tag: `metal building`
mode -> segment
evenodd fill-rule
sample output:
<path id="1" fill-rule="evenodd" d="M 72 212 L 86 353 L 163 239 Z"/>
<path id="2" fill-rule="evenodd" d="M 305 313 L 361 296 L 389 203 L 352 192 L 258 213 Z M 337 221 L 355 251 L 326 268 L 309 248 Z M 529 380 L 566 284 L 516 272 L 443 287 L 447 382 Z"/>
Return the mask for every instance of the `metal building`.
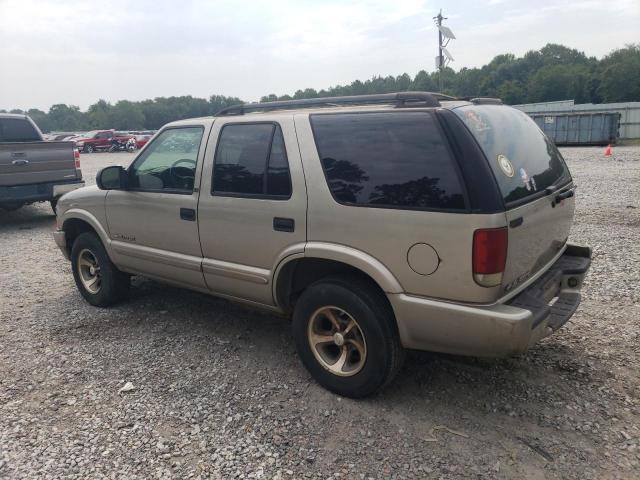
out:
<path id="1" fill-rule="evenodd" d="M 640 138 L 640 102 L 629 102 L 598 104 L 575 104 L 573 100 L 561 100 L 563 101 L 546 102 L 516 105 L 513 106 L 523 111 L 533 117 L 543 114 L 547 116 L 562 115 L 585 114 L 620 113 L 619 134 L 620 139 Z"/>

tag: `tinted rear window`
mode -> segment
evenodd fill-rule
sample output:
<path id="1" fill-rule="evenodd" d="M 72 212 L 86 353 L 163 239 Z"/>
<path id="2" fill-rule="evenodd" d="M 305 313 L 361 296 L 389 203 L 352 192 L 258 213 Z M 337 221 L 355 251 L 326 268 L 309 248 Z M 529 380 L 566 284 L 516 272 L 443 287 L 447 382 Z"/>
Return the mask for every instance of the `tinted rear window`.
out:
<path id="1" fill-rule="evenodd" d="M 282 199 L 290 197 L 292 190 L 288 162 L 282 132 L 280 126 L 272 123 L 261 123 L 259 124 L 230 124 L 223 127 L 218 143 L 214 166 L 213 191 L 219 194 L 233 194 L 237 196 L 262 196 Z"/>
<path id="2" fill-rule="evenodd" d="M 477 140 L 488 159 L 506 203 L 526 201 L 527 198 L 544 191 L 547 187 L 568 182 L 571 178 L 563 158 L 553 142 L 546 137 L 528 115 L 516 109 L 503 106 L 480 105 L 459 107 L 453 110 L 464 122 Z"/>
<path id="3" fill-rule="evenodd" d="M 455 167 L 433 116 L 427 112 L 336 114 L 312 115 L 311 119 L 318 150 L 328 183 L 333 195 L 338 202 L 358 205 L 414 209 L 461 210 L 465 208 L 463 192 Z"/>
<path id="4" fill-rule="evenodd" d="M 26 142 L 41 141 L 41 139 L 37 131 L 36 131 L 28 120 L 21 118 L 5 118 L 0 120 L 0 142 Z"/>

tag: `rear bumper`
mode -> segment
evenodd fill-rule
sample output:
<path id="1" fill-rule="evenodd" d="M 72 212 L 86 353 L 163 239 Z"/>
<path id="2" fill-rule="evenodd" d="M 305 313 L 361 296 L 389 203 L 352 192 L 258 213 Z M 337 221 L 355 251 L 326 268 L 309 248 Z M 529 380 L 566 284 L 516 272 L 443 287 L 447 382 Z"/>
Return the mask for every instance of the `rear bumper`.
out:
<path id="1" fill-rule="evenodd" d="M 84 181 L 73 180 L 69 182 L 49 182 L 36 184 L 0 187 L 0 204 L 30 203 L 33 202 L 50 200 L 59 197 L 65 193 L 82 187 L 85 185 Z"/>
<path id="2" fill-rule="evenodd" d="M 517 296 L 506 303 L 487 306 L 462 305 L 402 294 L 387 294 L 395 313 L 402 343 L 407 348 L 465 355 L 498 357 L 523 352 L 538 341 L 554 332 L 570 319 L 580 303 L 579 291 L 591 262 L 591 252 L 590 248 L 569 245 L 566 250 L 544 274 Z"/>

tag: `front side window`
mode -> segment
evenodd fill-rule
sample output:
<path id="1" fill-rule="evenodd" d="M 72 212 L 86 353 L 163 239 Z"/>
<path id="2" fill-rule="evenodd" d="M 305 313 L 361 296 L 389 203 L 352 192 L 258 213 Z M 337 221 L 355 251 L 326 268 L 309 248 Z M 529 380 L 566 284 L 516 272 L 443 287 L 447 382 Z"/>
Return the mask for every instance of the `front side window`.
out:
<path id="1" fill-rule="evenodd" d="M 320 158 L 331 192 L 337 201 L 343 204 L 404 209 L 465 210 L 463 190 L 455 166 L 433 116 L 427 112 L 388 113 L 338 114 L 311 115 L 311 120 Z"/>
<path id="2" fill-rule="evenodd" d="M 280 126 L 270 123 L 258 124 L 233 124 L 224 126 L 220 134 L 214 163 L 213 182 L 213 193 L 221 195 L 270 197 L 278 199 L 289 198 L 291 194 L 291 185 L 289 167 L 282 132 Z"/>
<path id="3" fill-rule="evenodd" d="M 203 127 L 185 127 L 183 128 L 171 128 L 164 131 L 146 148 L 129 169 L 129 188 L 138 190 L 159 191 L 172 191 L 178 193 L 191 193 L 193 189 L 199 148 L 203 133 Z"/>

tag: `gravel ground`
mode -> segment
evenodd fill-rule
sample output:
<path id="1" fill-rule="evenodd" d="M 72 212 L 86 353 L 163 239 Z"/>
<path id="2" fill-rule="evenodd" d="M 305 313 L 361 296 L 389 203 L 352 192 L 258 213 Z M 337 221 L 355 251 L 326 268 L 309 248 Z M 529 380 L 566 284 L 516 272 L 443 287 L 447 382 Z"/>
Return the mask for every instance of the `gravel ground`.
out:
<path id="1" fill-rule="evenodd" d="M 569 325 L 522 356 L 496 360 L 411 352 L 400 375 L 390 388 L 373 398 L 357 401 L 340 398 L 316 386 L 297 359 L 287 320 L 218 299 L 135 278 L 129 302 L 108 310 L 91 308 L 76 291 L 70 269 L 50 237 L 55 223 L 48 205 L 40 204 L 0 216 L 0 478 L 429 478 L 639 478 L 640 474 L 640 289 L 640 147 L 618 147 L 613 158 L 604 158 L 602 148 L 563 149 L 579 187 L 577 216 L 571 239 L 594 247 L 594 262 L 584 289 L 583 303 Z M 97 169 L 107 164 L 128 163 L 132 157 L 125 153 L 82 155 L 84 174 L 92 182 Z M 133 390 L 119 392 L 130 381 Z"/>

